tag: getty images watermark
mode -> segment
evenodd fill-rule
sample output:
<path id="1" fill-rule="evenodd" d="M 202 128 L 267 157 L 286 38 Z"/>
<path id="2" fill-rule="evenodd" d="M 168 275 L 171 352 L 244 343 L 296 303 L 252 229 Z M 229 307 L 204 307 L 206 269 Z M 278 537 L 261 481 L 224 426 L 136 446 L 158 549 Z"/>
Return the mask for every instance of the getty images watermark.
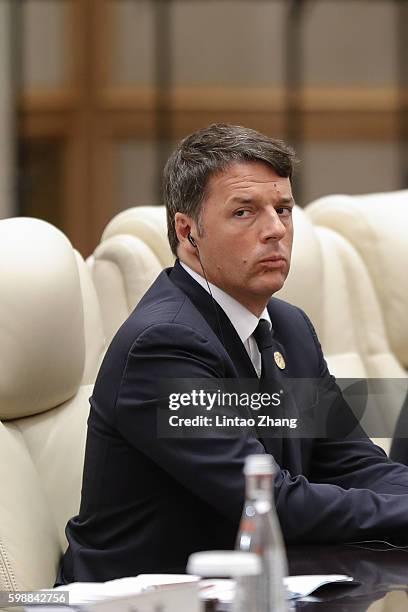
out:
<path id="1" fill-rule="evenodd" d="M 247 428 L 260 427 L 288 427 L 292 429 L 297 428 L 297 418 L 275 417 L 268 413 L 257 413 L 263 408 L 272 408 L 281 406 L 283 391 L 271 393 L 263 392 L 229 392 L 218 389 L 212 392 L 201 389 L 193 389 L 189 392 L 178 392 L 169 393 L 169 411 L 179 411 L 180 409 L 197 408 L 201 409 L 207 413 L 218 411 L 215 415 L 197 414 L 190 416 L 170 415 L 168 421 L 170 427 L 212 428 L 241 427 Z M 227 408 L 238 410 L 239 414 L 232 415 L 219 410 Z M 243 408 L 251 411 L 247 415 L 243 415 Z"/>
<path id="2" fill-rule="evenodd" d="M 357 439 L 367 436 L 377 438 L 389 438 L 395 435 L 408 438 L 408 379 L 335 379 L 327 373 L 320 379 L 290 379 L 282 376 L 280 380 L 211 378 L 205 379 L 163 379 L 157 382 L 157 410 L 155 415 L 157 436 L 164 438 L 189 438 L 235 436 L 254 436 L 260 438 L 337 438 Z"/>
<path id="3" fill-rule="evenodd" d="M 158 437 L 210 437 L 246 435 L 259 436 L 261 431 L 270 437 L 277 437 L 284 431 L 295 431 L 298 425 L 297 415 L 292 414 L 286 408 L 286 392 L 281 383 L 270 383 L 265 385 L 257 379 L 190 379 L 164 380 L 159 383 L 161 400 L 158 412 Z"/>

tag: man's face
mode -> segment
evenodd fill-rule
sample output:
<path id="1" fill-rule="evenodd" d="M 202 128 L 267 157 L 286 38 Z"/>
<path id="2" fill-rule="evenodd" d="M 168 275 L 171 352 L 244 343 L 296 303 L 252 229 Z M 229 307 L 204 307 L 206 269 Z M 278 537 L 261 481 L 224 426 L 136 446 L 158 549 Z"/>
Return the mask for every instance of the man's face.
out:
<path id="1" fill-rule="evenodd" d="M 292 210 L 294 204 L 289 178 L 282 178 L 268 165 L 262 162 L 242 162 L 232 164 L 224 171 L 210 177 L 207 188 L 208 194 L 203 204 L 200 227 L 200 231 L 192 232 L 196 239 L 202 264 L 209 281 L 213 283 L 236 299 L 254 313 L 259 315 L 271 295 L 282 287 L 289 271 L 293 235 Z"/>

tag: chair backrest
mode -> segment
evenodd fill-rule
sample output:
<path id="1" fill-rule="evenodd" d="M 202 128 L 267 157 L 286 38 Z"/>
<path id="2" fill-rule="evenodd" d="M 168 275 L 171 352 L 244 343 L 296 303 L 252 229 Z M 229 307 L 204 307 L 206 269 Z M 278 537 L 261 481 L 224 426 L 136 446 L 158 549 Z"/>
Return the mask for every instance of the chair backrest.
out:
<path id="1" fill-rule="evenodd" d="M 0 471 L 1 492 L 0 515 L 0 590 L 23 590 L 51 586 L 55 579 L 59 559 L 66 546 L 64 531 L 66 520 L 78 512 L 87 421 L 92 386 L 83 384 L 94 376 L 104 344 L 99 309 L 86 266 L 62 233 L 51 225 L 35 219 L 15 218 L 0 221 L 0 353 L 3 357 L 0 372 Z M 92 357 L 86 363 L 86 351 L 89 346 Z"/>
<path id="2" fill-rule="evenodd" d="M 115 216 L 107 225 L 102 235 L 101 242 L 87 262 L 90 269 L 101 307 L 105 336 L 109 342 L 120 326 L 164 267 L 173 265 L 175 259 L 170 249 L 167 237 L 167 225 L 165 208 L 161 206 L 143 206 L 128 209 Z"/>
<path id="3" fill-rule="evenodd" d="M 328 362 L 334 374 L 339 377 L 395 377 L 404 376 L 403 368 L 389 346 L 380 303 L 364 261 L 353 245 L 340 234 L 332 229 L 312 224 L 307 209 L 295 209 L 295 235 L 291 271 L 283 289 L 278 295 L 302 307 L 311 318 L 316 328 Z"/>
<path id="4" fill-rule="evenodd" d="M 120 234 L 128 234 L 136 237 L 143 241 L 151 250 L 160 262 L 162 268 L 173 265 L 174 261 L 174 256 L 171 251 L 167 237 L 167 224 L 165 206 L 141 206 L 127 209 L 114 217 L 107 225 L 102 235 L 101 242 L 113 236 Z"/>
<path id="5" fill-rule="evenodd" d="M 316 200 L 306 209 L 313 223 L 332 229 L 343 235 L 350 242 L 361 257 L 372 281 L 380 306 L 389 343 L 392 351 L 402 365 L 408 370 L 408 327 L 407 322 L 408 302 L 408 190 L 354 196 L 342 195 L 332 195 Z"/>
<path id="6" fill-rule="evenodd" d="M 85 345 L 85 363 L 82 381 L 83 385 L 94 383 L 98 371 L 107 346 L 107 339 L 104 331 L 101 307 L 96 289 L 91 276 L 89 268 L 80 254 L 74 250 L 78 268 L 81 292 L 84 321 Z"/>
<path id="7" fill-rule="evenodd" d="M 100 243 L 87 261 L 97 293 L 101 310 L 104 332 L 107 342 L 111 341 L 115 333 L 132 311 L 143 295 L 161 271 L 163 266 L 148 245 L 137 237 L 125 234 L 113 235 Z"/>

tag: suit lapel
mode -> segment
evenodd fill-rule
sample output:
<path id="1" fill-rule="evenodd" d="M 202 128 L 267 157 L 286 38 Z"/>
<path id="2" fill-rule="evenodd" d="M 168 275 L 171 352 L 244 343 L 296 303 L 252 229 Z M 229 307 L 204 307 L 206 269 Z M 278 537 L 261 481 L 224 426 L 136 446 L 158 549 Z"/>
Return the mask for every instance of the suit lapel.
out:
<path id="1" fill-rule="evenodd" d="M 252 378 L 257 377 L 255 369 L 243 344 L 234 327 L 222 308 L 211 297 L 208 292 L 187 273 L 177 261 L 170 273 L 170 279 L 176 285 L 185 293 L 212 329 L 223 345 L 234 365 L 237 371 L 237 377 L 244 378 Z"/>
<path id="2" fill-rule="evenodd" d="M 277 409 L 274 418 L 280 418 L 298 416 L 292 393 L 289 384 L 289 380 L 294 376 L 291 372 L 291 365 L 288 361 L 287 355 L 279 336 L 279 331 L 274 326 L 274 340 L 271 358 L 274 361 L 272 365 L 272 376 L 273 380 L 281 382 L 285 397 L 283 402 Z M 276 439 L 272 438 L 263 441 L 268 452 L 273 453 L 272 451 L 277 452 L 277 456 L 284 457 L 287 464 L 292 465 L 297 465 L 299 457 L 298 442 L 297 438 L 285 437 L 280 437 Z M 277 351 L 284 357 L 285 368 L 281 370 L 276 364 L 273 353 Z M 276 322 L 277 317 L 274 316 L 273 309 L 274 301 L 272 297 L 268 305 L 268 311 L 272 322 Z"/>

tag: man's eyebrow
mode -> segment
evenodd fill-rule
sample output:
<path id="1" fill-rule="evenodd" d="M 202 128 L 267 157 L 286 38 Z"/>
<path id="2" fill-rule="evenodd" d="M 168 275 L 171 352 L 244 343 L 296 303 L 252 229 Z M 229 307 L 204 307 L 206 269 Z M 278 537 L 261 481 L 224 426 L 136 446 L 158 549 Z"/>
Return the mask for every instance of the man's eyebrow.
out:
<path id="1" fill-rule="evenodd" d="M 252 196 L 233 196 L 230 200 L 230 202 L 252 202 L 257 199 L 255 198 Z"/>
<path id="2" fill-rule="evenodd" d="M 249 196 L 234 196 L 230 198 L 228 203 L 235 204 L 235 203 L 244 204 L 248 204 L 257 200 L 257 198 L 252 196 L 247 195 Z"/>
<path id="3" fill-rule="evenodd" d="M 282 197 L 281 199 L 280 197 L 278 204 L 295 204 L 294 198 L 292 197 Z"/>
<path id="4" fill-rule="evenodd" d="M 228 200 L 228 205 L 243 204 L 249 204 L 257 201 L 260 199 L 256 196 L 244 195 L 242 196 L 234 196 Z M 288 204 L 295 204 L 295 201 L 293 197 L 281 197 L 277 203 L 277 205 Z"/>

